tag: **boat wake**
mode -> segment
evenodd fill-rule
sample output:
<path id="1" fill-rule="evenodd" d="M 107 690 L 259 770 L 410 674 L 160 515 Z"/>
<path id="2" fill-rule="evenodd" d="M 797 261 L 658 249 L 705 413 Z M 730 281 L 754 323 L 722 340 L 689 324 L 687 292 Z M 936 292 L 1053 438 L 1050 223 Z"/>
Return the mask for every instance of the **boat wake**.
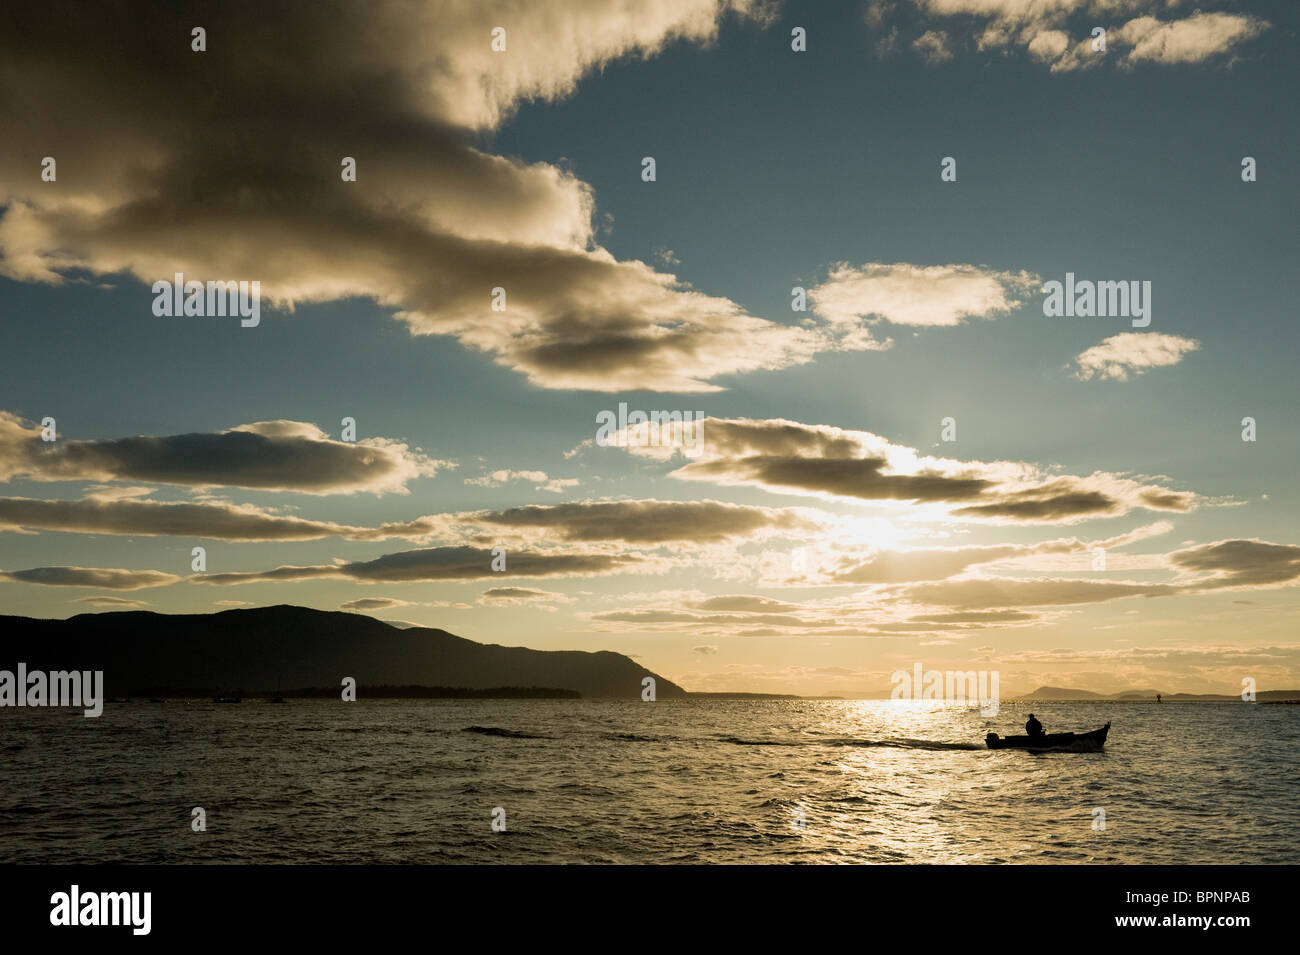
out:
<path id="1" fill-rule="evenodd" d="M 813 746 L 871 748 L 891 748 L 936 751 L 979 751 L 987 748 L 982 744 L 903 738 L 893 738 L 878 740 L 854 738 L 816 738 L 801 740 L 749 739 L 732 736 L 716 737 L 719 741 L 735 745 L 801 747 Z"/>

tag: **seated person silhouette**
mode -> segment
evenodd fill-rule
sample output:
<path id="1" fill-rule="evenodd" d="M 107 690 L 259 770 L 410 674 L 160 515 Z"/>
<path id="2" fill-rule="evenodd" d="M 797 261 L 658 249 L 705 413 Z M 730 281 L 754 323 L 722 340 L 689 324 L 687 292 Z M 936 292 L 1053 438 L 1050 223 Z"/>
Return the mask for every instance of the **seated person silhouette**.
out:
<path id="1" fill-rule="evenodd" d="M 1043 725 L 1035 718 L 1034 713 L 1030 713 L 1029 718 L 1025 725 L 1026 733 L 1032 738 L 1044 735 Z"/>

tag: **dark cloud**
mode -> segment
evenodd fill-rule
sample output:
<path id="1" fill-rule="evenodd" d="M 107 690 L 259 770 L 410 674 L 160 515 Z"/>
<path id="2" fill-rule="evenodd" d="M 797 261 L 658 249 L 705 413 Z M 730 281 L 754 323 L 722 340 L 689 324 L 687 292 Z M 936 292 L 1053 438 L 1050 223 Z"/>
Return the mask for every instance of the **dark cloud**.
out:
<path id="1" fill-rule="evenodd" d="M 545 531 L 561 540 L 579 542 L 614 541 L 642 544 L 653 544 L 682 541 L 700 544 L 719 542 L 736 538 L 752 538 L 767 533 L 813 534 L 823 525 L 823 520 L 811 511 L 730 504 L 711 500 L 684 502 L 635 500 L 608 502 L 579 502 L 550 506 L 536 505 L 465 515 L 465 519 L 489 527 Z"/>
<path id="2" fill-rule="evenodd" d="M 725 483 L 749 483 L 874 500 L 945 501 L 969 499 L 990 487 L 992 482 L 981 478 L 950 476 L 935 472 L 908 474 L 885 474 L 888 462 L 883 458 L 837 459 L 748 455 L 741 457 L 689 465 L 682 470 L 694 477 L 725 479 Z"/>
<path id="3" fill-rule="evenodd" d="M 960 516 L 1002 518 L 1021 521 L 1055 522 L 1080 517 L 1098 517 L 1123 513 L 1126 507 L 1117 499 L 1098 490 L 1068 489 L 1070 482 L 1056 481 L 1047 487 L 1008 496 L 994 503 L 973 505 L 955 509 L 954 513 Z M 1150 495 L 1143 495 L 1141 501 L 1150 506 L 1153 502 Z"/>
<path id="4" fill-rule="evenodd" d="M 532 577 L 570 577 L 593 576 L 638 570 L 650 572 L 657 568 L 654 563 L 635 555 L 541 553 L 524 551 L 507 553 L 505 572 L 493 572 L 492 565 L 494 556 L 491 550 L 468 547 L 437 547 L 388 554 L 372 560 L 309 566 L 284 566 L 264 571 L 216 573 L 190 577 L 192 582 L 222 585 L 332 578 L 379 582 L 397 582 Z"/>
<path id="5" fill-rule="evenodd" d="M 483 592 L 480 597 L 490 600 L 524 600 L 550 598 L 555 595 L 547 591 L 528 588 L 507 587 L 493 588 Z"/>
<path id="6" fill-rule="evenodd" d="M 89 499 L 70 501 L 21 498 L 0 498 L 0 529 L 36 529 L 76 533 L 142 536 L 177 536 L 242 541 L 307 540 L 336 536 L 365 540 L 377 539 L 378 531 L 298 518 L 273 515 L 251 507 L 222 503 L 203 503 Z"/>
<path id="7" fill-rule="evenodd" d="M 435 473 L 440 464 L 398 442 L 378 438 L 352 443 L 334 440 L 311 424 L 286 421 L 261 422 L 222 432 L 96 440 L 64 439 L 48 443 L 41 440 L 38 427 L 25 424 L 11 414 L 0 412 L 0 482 L 20 477 L 41 481 L 142 481 L 198 487 L 236 487 L 315 494 L 402 491 L 410 479 Z"/>
<path id="8" fill-rule="evenodd" d="M 409 601 L 385 597 L 369 597 L 351 600 L 340 604 L 338 609 L 344 611 L 359 611 L 385 609 L 409 605 Z"/>
<path id="9" fill-rule="evenodd" d="M 45 567 L 11 571 L 0 571 L 0 579 L 24 583 L 58 586 L 89 587 L 116 590 L 133 590 L 160 586 L 177 582 L 182 578 L 172 574 L 150 570 L 104 569 L 70 566 L 66 567 Z"/>
<path id="10" fill-rule="evenodd" d="M 1099 603 L 1129 597 L 1152 597 L 1177 595 L 1181 589 L 1171 584 L 1150 584 L 1084 579 L 1037 578 L 1033 579 L 989 578 L 970 578 L 904 586 L 898 591 L 897 596 L 915 603 L 964 611 L 980 611 L 1026 607 L 1059 606 Z"/>
<path id="11" fill-rule="evenodd" d="M 1241 587 L 1264 587 L 1281 585 L 1300 579 L 1300 546 L 1277 544 L 1263 540 L 1226 540 L 1185 549 L 1170 555 L 1170 563 L 1180 570 L 1210 576 L 1192 582 L 1187 587 L 1193 590 L 1206 590 Z"/>
<path id="12" fill-rule="evenodd" d="M 0 497 L 0 530 L 48 530 L 74 533 L 143 536 L 174 536 L 241 541 L 300 541 L 333 538 L 357 541 L 380 541 L 389 539 L 470 538 L 483 542 L 513 535 L 543 541 L 706 544 L 776 535 L 818 534 L 830 518 L 809 509 L 762 508 L 709 501 L 692 502 L 636 501 L 574 503 L 557 506 L 524 506 L 496 512 L 485 511 L 435 515 L 365 527 L 276 514 L 255 507 L 224 502 L 167 502 L 113 495 L 113 488 L 101 488 L 89 497 L 73 501 Z"/>

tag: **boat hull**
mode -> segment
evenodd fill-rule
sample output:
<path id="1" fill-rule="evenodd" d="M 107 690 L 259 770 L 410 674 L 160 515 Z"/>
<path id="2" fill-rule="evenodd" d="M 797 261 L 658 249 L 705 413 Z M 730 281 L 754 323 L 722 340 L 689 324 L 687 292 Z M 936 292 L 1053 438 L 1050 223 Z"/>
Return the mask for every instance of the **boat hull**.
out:
<path id="1" fill-rule="evenodd" d="M 986 737 L 986 744 L 989 749 L 1022 749 L 1033 751 L 1097 752 L 1102 750 L 1106 741 L 1110 725 L 1109 721 L 1104 727 L 1094 731 L 1078 734 L 1071 732 L 1055 734 L 1046 734 L 1038 737 L 1020 736 L 999 737 L 997 733 L 989 733 Z"/>

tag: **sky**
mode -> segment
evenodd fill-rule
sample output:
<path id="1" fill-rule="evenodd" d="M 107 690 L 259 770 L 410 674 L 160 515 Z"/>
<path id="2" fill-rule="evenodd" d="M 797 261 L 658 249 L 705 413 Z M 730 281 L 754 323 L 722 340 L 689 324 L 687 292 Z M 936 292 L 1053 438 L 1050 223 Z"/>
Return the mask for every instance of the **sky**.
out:
<path id="1" fill-rule="evenodd" d="M 1295 4 L 1134 0 L 913 0 L 810 3 L 538 2 L 180 4 L 140 17 L 129 3 L 7 11 L 0 52 L 0 610 L 43 618 L 133 608 L 183 614 L 286 603 L 441 628 L 477 641 L 551 649 L 617 649 L 688 689 L 842 695 L 887 692 L 896 670 L 998 670 L 1004 694 L 1041 686 L 1227 693 L 1300 687 L 1300 496 L 1296 489 L 1296 31 Z M 259 318 L 158 313 L 156 281 L 258 282 Z M 1081 283 L 1125 283 L 1106 314 L 1058 314 L 1051 289 Z"/>

